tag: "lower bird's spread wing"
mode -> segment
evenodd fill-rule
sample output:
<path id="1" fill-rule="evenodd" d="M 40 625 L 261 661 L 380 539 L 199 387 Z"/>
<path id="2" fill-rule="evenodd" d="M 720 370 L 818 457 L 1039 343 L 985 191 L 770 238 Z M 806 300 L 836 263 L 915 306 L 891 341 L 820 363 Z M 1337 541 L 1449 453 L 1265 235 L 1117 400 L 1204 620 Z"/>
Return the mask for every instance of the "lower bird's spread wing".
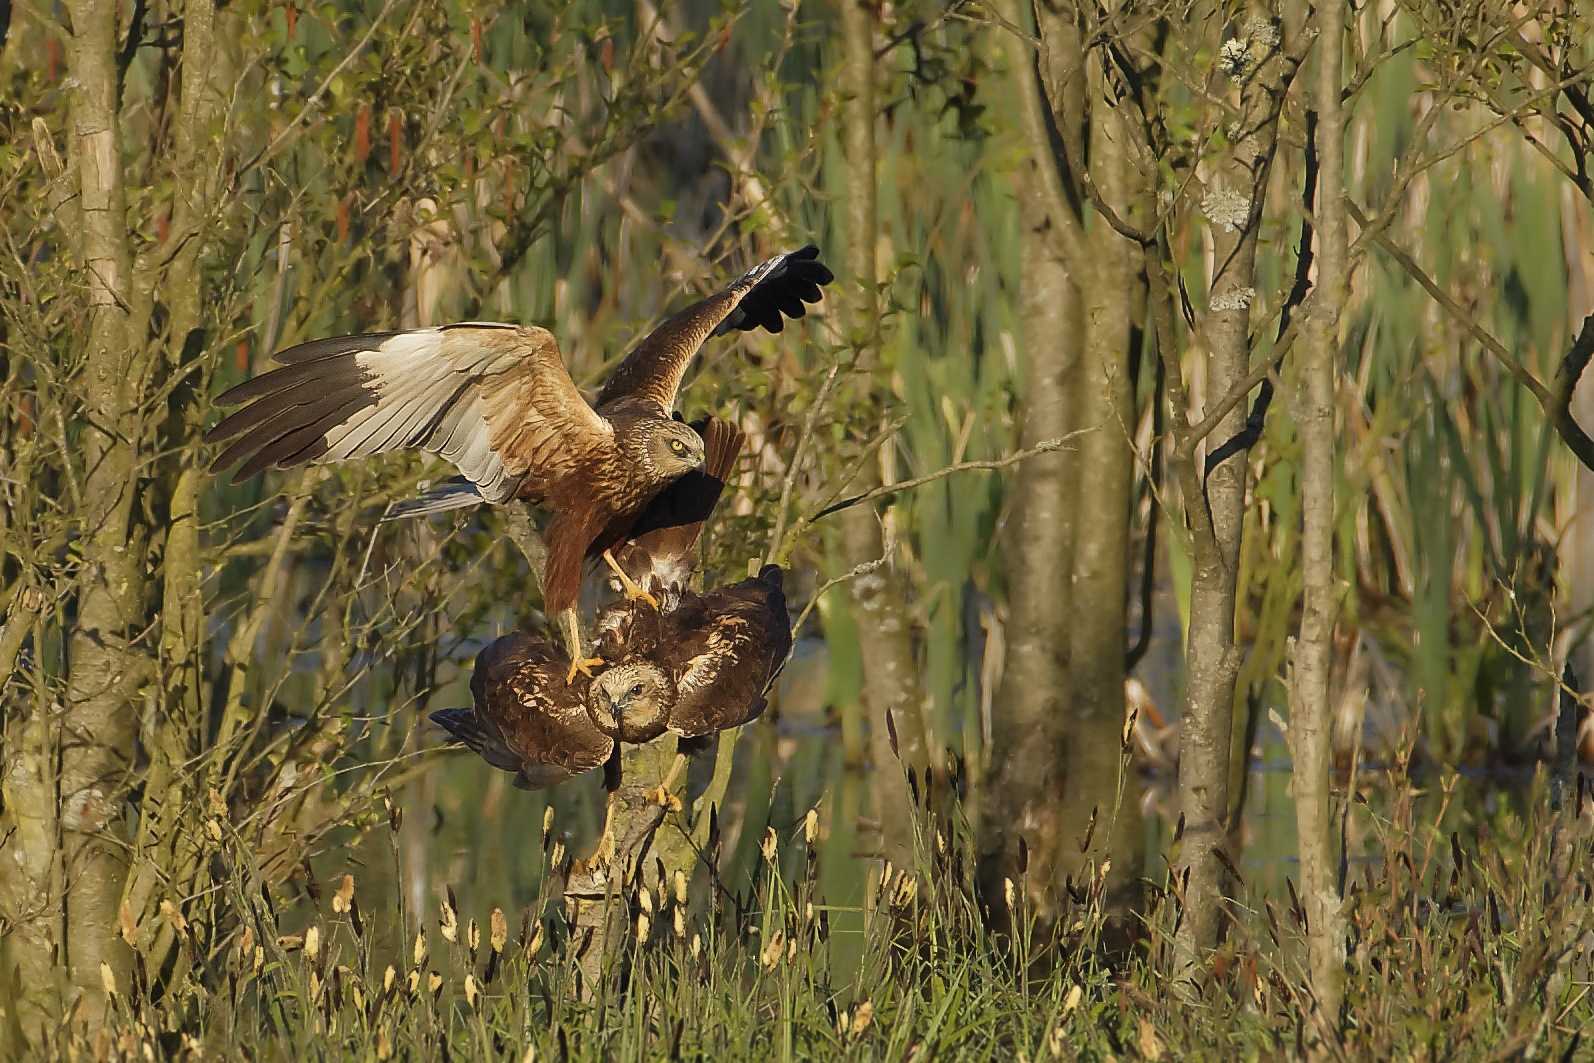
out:
<path id="1" fill-rule="evenodd" d="M 792 646 L 780 568 L 766 565 L 758 577 L 689 599 L 665 621 L 670 630 L 661 639 L 661 647 L 669 651 L 675 664 L 677 699 L 669 718 L 669 729 L 685 737 L 697 737 L 749 722 L 765 709 L 765 694 L 783 666 Z"/>
<path id="2" fill-rule="evenodd" d="M 546 641 L 516 633 L 494 640 L 478 656 L 471 681 L 475 707 L 433 713 L 432 718 L 495 767 L 516 772 L 515 786 L 524 790 L 551 786 L 603 764 L 612 752 L 614 742 L 593 725 L 584 708 L 585 685 L 570 686 L 564 681 L 569 660 Z"/>
<path id="3" fill-rule="evenodd" d="M 249 404 L 211 429 L 206 441 L 239 437 L 212 463 L 213 472 L 245 460 L 233 479 L 235 483 L 265 468 L 360 457 L 407 447 L 436 453 L 455 465 L 488 502 L 503 502 L 516 495 L 539 498 L 543 487 L 580 467 L 583 456 L 610 445 L 613 428 L 588 405 L 570 379 L 553 336 L 541 328 L 475 324 L 311 341 L 275 355 L 282 366 L 230 389 L 216 401 L 225 406 Z"/>
<path id="4" fill-rule="evenodd" d="M 722 291 L 670 317 L 644 339 L 619 365 L 597 398 L 597 406 L 628 396 L 640 397 L 664 416 L 671 410 L 686 369 L 709 334 L 763 328 L 776 334 L 782 331 L 785 317 L 803 318 L 807 303 L 817 303 L 822 298 L 821 287 L 835 279 L 831 270 L 818 260 L 818 248 L 811 245 L 760 264 Z"/>

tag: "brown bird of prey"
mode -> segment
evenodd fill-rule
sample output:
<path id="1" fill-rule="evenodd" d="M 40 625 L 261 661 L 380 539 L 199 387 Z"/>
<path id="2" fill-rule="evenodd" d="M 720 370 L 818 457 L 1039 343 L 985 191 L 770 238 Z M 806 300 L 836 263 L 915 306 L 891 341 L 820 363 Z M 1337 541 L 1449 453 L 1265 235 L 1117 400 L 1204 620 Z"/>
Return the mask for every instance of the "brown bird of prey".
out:
<path id="1" fill-rule="evenodd" d="M 592 717 L 601 729 L 610 730 L 619 719 L 655 720 L 663 714 L 663 726 L 681 737 L 680 752 L 661 786 L 649 796 L 668 807 L 679 807 L 670 789 L 688 756 L 707 751 L 713 734 L 757 719 L 766 706 L 766 694 L 785 663 L 792 645 L 781 567 L 767 564 L 756 577 L 703 594 L 682 590 L 673 608 L 662 612 L 645 599 L 634 600 L 604 625 L 598 653 L 613 664 L 600 674 L 603 689 L 594 688 Z M 618 702 L 607 701 L 616 690 L 621 694 Z"/>
<path id="2" fill-rule="evenodd" d="M 430 717 L 494 767 L 515 773 L 514 786 L 529 791 L 553 786 L 603 765 L 609 798 L 603 835 L 595 859 L 605 863 L 612 854 L 612 819 L 614 795 L 620 780 L 616 741 L 642 743 L 664 733 L 666 700 L 649 679 L 610 669 L 591 679 L 579 674 L 567 680 L 569 657 L 548 641 L 517 633 L 498 638 L 478 654 L 471 682 L 474 707 L 436 711 Z"/>
<path id="3" fill-rule="evenodd" d="M 580 667 L 575 609 L 585 557 L 603 557 L 614 566 L 611 550 L 627 541 L 636 518 L 663 488 L 704 462 L 703 440 L 671 415 L 685 371 L 708 335 L 758 328 L 780 333 L 785 317 L 800 318 L 834 276 L 810 245 L 760 264 L 722 291 L 668 318 L 620 363 L 593 403 L 585 401 L 570 378 L 553 335 L 541 328 L 500 324 L 462 324 L 409 331 L 314 340 L 274 355 L 281 367 L 234 387 L 216 400 L 221 405 L 249 404 L 214 426 L 206 440 L 237 438 L 212 464 L 213 472 L 243 460 L 234 483 L 268 467 L 362 457 L 395 449 L 414 448 L 439 454 L 458 468 L 472 488 L 440 492 L 422 509 L 519 499 L 540 503 L 553 513 L 545 534 L 548 551 L 543 583 L 546 610 L 563 614 L 573 668 Z"/>

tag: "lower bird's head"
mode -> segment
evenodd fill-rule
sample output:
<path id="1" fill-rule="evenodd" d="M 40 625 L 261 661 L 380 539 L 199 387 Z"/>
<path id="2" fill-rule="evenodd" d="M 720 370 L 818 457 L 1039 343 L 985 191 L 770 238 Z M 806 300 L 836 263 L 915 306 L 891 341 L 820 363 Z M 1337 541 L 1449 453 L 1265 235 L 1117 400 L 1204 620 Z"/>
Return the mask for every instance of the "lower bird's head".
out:
<path id="1" fill-rule="evenodd" d="M 645 742 L 662 734 L 675 699 L 675 688 L 665 671 L 650 661 L 630 661 L 604 670 L 594 679 L 589 693 L 588 712 L 597 727 L 612 738 L 631 743 Z"/>
<path id="2" fill-rule="evenodd" d="M 700 435 L 688 425 L 677 421 L 660 419 L 641 422 L 641 460 L 658 481 L 670 482 L 703 465 L 705 458 L 704 442 Z"/>

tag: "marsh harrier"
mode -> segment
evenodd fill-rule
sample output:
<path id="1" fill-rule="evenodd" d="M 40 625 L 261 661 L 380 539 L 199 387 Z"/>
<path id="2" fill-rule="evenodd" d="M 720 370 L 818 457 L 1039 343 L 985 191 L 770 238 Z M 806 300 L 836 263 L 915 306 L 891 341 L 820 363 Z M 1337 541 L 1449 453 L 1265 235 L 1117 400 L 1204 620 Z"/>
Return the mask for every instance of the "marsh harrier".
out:
<path id="1" fill-rule="evenodd" d="M 685 371 L 708 336 L 758 328 L 780 333 L 786 317 L 800 318 L 834 276 L 811 246 L 763 262 L 720 292 L 668 318 L 629 353 L 590 405 L 575 387 L 552 334 L 543 328 L 502 324 L 466 324 L 310 341 L 274 355 L 282 366 L 234 387 L 217 399 L 219 406 L 246 405 L 210 430 L 207 442 L 238 437 L 212 464 L 213 472 L 242 461 L 233 483 L 268 467 L 363 457 L 406 447 L 437 453 L 457 466 L 472 488 L 444 491 L 423 509 L 522 498 L 551 510 L 543 588 L 548 613 L 562 613 L 573 658 L 577 656 L 575 611 L 584 559 L 602 557 L 618 570 L 610 550 L 625 543 L 639 514 L 664 487 L 703 464 L 705 444 L 697 433 L 671 416 Z"/>

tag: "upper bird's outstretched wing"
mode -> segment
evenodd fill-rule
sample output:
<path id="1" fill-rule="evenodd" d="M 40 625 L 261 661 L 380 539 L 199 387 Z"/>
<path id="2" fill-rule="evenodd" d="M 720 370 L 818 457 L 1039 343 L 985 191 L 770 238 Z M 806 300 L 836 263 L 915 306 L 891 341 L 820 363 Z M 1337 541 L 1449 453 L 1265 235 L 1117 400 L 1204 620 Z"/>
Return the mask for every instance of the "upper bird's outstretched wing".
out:
<path id="1" fill-rule="evenodd" d="M 205 436 L 208 442 L 239 436 L 211 465 L 214 472 L 247 458 L 232 480 L 236 483 L 267 467 L 359 457 L 407 447 L 434 452 L 454 464 L 490 503 L 515 497 L 540 498 L 547 485 L 579 468 L 584 455 L 609 444 L 614 430 L 582 397 L 566 371 L 555 338 L 542 328 L 487 324 L 466 324 L 391 333 L 314 340 L 274 355 L 283 365 L 230 389 L 216 400 L 219 405 L 249 405 L 221 421 Z"/>
<path id="2" fill-rule="evenodd" d="M 835 279 L 831 270 L 818 260 L 818 248 L 811 245 L 761 263 L 722 291 L 668 318 L 623 359 L 597 398 L 597 407 L 622 397 L 635 396 L 652 405 L 661 416 L 669 416 L 686 369 L 709 335 L 761 327 L 776 334 L 782 331 L 785 317 L 800 318 L 806 314 L 806 303 L 818 303 L 822 297 L 821 287 Z"/>

